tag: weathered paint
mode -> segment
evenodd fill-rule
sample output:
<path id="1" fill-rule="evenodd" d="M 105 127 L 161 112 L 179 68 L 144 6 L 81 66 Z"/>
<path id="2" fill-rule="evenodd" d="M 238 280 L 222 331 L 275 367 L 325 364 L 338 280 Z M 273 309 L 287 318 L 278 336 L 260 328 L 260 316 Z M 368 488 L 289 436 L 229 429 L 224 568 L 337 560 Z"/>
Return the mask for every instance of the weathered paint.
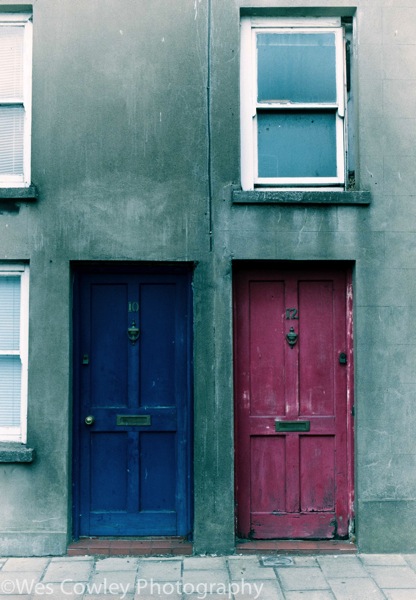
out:
<path id="1" fill-rule="evenodd" d="M 256 270 L 252 267 L 235 271 L 235 378 L 237 531 L 240 536 L 258 538 L 319 538 L 346 537 L 352 516 L 350 502 L 352 483 L 350 479 L 349 429 L 347 382 L 352 356 L 348 339 L 347 286 L 345 269 L 338 271 L 316 267 L 300 270 L 278 267 Z M 282 426 L 308 425 L 302 433 L 295 431 L 284 433 L 274 426 L 277 420 Z M 340 360 L 341 352 L 348 357 L 345 365 Z"/>
<path id="2" fill-rule="evenodd" d="M 189 273 L 114 272 L 114 268 L 100 273 L 80 273 L 76 279 L 74 364 L 76 385 L 74 389 L 74 536 L 110 536 L 189 535 L 191 531 L 191 401 L 190 378 L 191 322 Z M 135 423 L 145 421 L 143 426 L 129 423 Z"/>
<path id="3" fill-rule="evenodd" d="M 416 336 L 415 137 L 415 8 L 403 0 L 356 1 L 353 8 L 348 0 L 299 0 L 238 0 L 177 0 L 171 3 L 160 0 L 38 0 L 33 3 L 34 54 L 33 77 L 32 179 L 39 189 L 39 201 L 3 201 L 0 207 L 0 259 L 31 262 L 28 444 L 37 454 L 33 464 L 0 464 L 0 554 L 63 554 L 73 533 L 71 512 L 72 408 L 72 267 L 82 261 L 183 262 L 193 263 L 194 321 L 194 547 L 196 552 L 232 552 L 234 547 L 232 293 L 231 267 L 234 260 L 347 261 L 354 263 L 355 387 L 355 508 L 358 544 L 361 551 L 416 551 L 416 453 L 414 441 L 414 400 L 416 389 Z M 359 123 L 354 140 L 357 166 L 356 190 L 371 194 L 371 205 L 251 204 L 233 203 L 233 190 L 239 190 L 239 13 L 255 5 L 271 14 L 289 14 L 292 9 L 312 15 L 352 15 L 355 33 L 352 61 L 355 111 Z M 7 0 L 6 6 L 22 4 L 16 0 Z"/>

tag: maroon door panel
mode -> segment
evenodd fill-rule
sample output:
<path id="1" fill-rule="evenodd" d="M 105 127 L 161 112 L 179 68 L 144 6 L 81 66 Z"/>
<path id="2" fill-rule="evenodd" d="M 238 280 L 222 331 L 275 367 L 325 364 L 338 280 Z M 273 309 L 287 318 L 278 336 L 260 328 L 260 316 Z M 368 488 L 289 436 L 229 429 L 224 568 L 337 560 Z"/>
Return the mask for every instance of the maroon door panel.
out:
<path id="1" fill-rule="evenodd" d="M 350 287 L 348 273 L 341 270 L 319 269 L 287 270 L 271 269 L 241 270 L 236 271 L 234 292 L 235 334 L 236 486 L 238 534 L 242 537 L 265 538 L 328 538 L 347 535 L 352 493 L 350 456 L 351 452 L 351 396 L 348 392 L 352 363 L 350 343 Z"/>

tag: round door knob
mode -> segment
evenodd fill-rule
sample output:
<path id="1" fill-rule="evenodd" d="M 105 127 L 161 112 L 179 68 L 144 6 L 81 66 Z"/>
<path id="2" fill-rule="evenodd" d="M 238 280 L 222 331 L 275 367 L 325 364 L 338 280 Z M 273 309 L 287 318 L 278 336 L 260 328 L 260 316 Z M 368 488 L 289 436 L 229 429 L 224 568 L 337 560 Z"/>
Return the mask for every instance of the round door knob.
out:
<path id="1" fill-rule="evenodd" d="M 89 426 L 91 426 L 94 422 L 95 420 L 94 416 L 90 415 L 85 418 L 85 424 Z"/>

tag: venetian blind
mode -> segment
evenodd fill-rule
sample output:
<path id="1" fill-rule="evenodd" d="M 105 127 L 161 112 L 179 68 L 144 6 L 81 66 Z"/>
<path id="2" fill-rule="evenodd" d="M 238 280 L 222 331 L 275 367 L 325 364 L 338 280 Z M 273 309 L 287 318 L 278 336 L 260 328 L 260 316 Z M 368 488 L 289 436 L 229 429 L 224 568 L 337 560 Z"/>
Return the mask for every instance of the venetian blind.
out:
<path id="1" fill-rule="evenodd" d="M 7 175 L 23 175 L 24 116 L 23 92 L 24 36 L 24 25 L 1 25 L 0 30 L 0 174 Z"/>
<path id="2" fill-rule="evenodd" d="M 0 427 L 18 427 L 20 423 L 21 389 L 20 330 L 20 276 L 2 276 L 0 280 Z"/>

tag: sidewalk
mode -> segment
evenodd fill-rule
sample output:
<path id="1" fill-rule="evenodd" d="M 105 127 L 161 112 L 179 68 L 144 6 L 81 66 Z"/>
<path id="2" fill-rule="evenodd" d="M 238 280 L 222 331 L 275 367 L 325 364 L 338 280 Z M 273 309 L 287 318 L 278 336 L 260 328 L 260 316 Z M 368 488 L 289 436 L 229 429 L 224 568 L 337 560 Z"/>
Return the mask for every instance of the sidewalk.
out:
<path id="1" fill-rule="evenodd" d="M 295 556 L 273 555 L 264 556 L 192 557 L 147 558 L 125 557 L 98 558 L 94 557 L 0 558 L 0 600 L 30 600 L 44 597 L 56 600 L 75 598 L 93 600 L 147 600 L 161 598 L 169 600 L 325 600 L 416 600 L 416 555 L 362 555 L 351 556 Z"/>

